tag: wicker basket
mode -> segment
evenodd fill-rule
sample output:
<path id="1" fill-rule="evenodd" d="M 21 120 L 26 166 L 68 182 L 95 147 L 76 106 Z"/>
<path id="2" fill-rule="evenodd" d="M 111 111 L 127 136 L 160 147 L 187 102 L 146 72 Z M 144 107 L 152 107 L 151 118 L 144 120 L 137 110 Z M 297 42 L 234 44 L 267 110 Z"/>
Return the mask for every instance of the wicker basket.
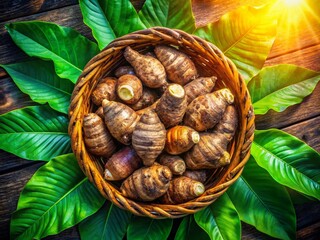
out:
<path id="1" fill-rule="evenodd" d="M 128 210 L 136 215 L 154 218 L 177 218 L 189 214 L 195 213 L 213 202 L 228 189 L 228 187 L 236 181 L 240 175 L 244 166 L 248 159 L 250 154 L 250 147 L 253 139 L 254 127 L 254 116 L 250 97 L 245 84 L 238 72 L 234 64 L 215 46 L 198 37 L 185 33 L 183 31 L 157 27 L 135 32 L 124 36 L 113 41 L 87 64 L 78 81 L 73 92 L 69 112 L 70 121 L 69 128 L 69 133 L 71 137 L 72 147 L 81 168 L 90 181 L 94 183 L 97 188 L 103 196 L 119 207 Z M 214 170 L 206 185 L 206 190 L 204 194 L 193 200 L 182 204 L 170 205 L 137 202 L 124 197 L 119 190 L 118 186 L 111 182 L 107 182 L 103 177 L 103 173 L 104 167 L 103 162 L 98 159 L 87 152 L 83 139 L 82 126 L 83 116 L 89 112 L 93 111 L 94 107 L 90 99 L 91 93 L 98 81 L 102 76 L 109 75 L 119 66 L 124 64 L 123 51 L 126 46 L 130 46 L 135 49 L 141 52 L 147 51 L 159 44 L 164 44 L 176 46 L 192 58 L 202 76 L 210 76 L 214 74 L 218 77 L 215 88 L 216 89 L 228 87 L 235 96 L 235 104 L 239 117 L 239 123 L 237 131 L 233 140 L 230 144 L 229 152 L 231 156 L 231 162 L 228 166 Z"/>

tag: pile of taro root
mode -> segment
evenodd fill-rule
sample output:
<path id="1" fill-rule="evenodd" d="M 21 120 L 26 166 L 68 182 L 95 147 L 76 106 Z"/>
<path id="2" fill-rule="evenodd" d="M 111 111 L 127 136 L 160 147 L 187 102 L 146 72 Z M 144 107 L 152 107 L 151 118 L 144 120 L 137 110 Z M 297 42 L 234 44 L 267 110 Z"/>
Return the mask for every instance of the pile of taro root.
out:
<path id="1" fill-rule="evenodd" d="M 111 76 L 104 76 L 97 84 L 91 95 L 91 100 L 96 106 L 97 112 L 84 115 L 83 129 L 86 148 L 90 153 L 103 159 L 105 164 L 104 177 L 107 181 L 113 181 L 118 182 L 122 195 L 135 201 L 148 202 L 153 201 L 165 204 L 177 204 L 189 201 L 204 193 L 208 174 L 217 168 L 228 165 L 230 161 L 230 156 L 227 150 L 229 142 L 233 139 L 237 126 L 238 120 L 236 110 L 234 106 L 234 96 L 228 88 L 214 89 L 217 76 L 203 77 L 198 72 L 194 63 L 189 56 L 174 47 L 163 45 L 157 45 L 152 52 L 142 54 L 129 47 L 125 48 L 123 55 L 128 64 L 118 67 Z"/>

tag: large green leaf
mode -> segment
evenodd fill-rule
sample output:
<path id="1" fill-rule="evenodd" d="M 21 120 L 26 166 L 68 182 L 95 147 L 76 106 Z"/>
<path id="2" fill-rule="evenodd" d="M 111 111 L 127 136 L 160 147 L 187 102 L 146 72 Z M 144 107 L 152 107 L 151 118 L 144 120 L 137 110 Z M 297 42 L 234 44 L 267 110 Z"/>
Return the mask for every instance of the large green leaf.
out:
<path id="1" fill-rule="evenodd" d="M 266 169 L 275 180 L 280 183 L 304 194 L 320 199 L 320 154 L 306 144 L 295 137 L 282 131 L 275 129 L 271 129 L 269 130 L 255 130 L 255 139 L 252 145 L 251 152 L 252 155 L 260 166 Z"/>
<path id="2" fill-rule="evenodd" d="M 75 225 L 87 217 L 95 213 L 101 207 L 105 200 L 100 194 L 98 190 L 91 184 L 81 171 L 73 154 L 69 154 L 56 157 L 40 168 L 37 171 L 26 185 L 20 196 L 18 203 L 17 211 L 12 214 L 11 229 L 11 239 L 38 239 L 49 235 L 53 235 Z"/>
<path id="3" fill-rule="evenodd" d="M 63 114 L 58 113 L 54 111 L 47 105 L 43 105 L 39 106 L 33 106 L 15 110 L 7 113 L 0 116 L 0 148 L 6 151 L 14 154 L 22 158 L 30 160 L 42 160 L 47 161 L 56 156 L 71 152 L 70 138 L 67 132 L 68 124 L 68 118 Z"/>
<path id="4" fill-rule="evenodd" d="M 129 240 L 162 240 L 167 239 L 170 233 L 172 227 L 173 221 L 172 219 L 168 219 L 158 220 L 145 217 L 140 217 L 134 216 L 136 217 L 133 217 L 128 227 L 127 238 Z"/>
<path id="5" fill-rule="evenodd" d="M 35 56 L 47 60 L 53 60 L 57 74 L 62 78 L 70 79 L 75 84 L 85 65 L 93 56 L 97 54 L 99 50 L 96 44 L 92 42 L 71 28 L 64 27 L 48 22 L 30 21 L 28 22 L 18 22 L 7 24 L 6 28 L 15 43 L 26 53 L 30 56 Z"/>
<path id="6" fill-rule="evenodd" d="M 289 106 L 300 103 L 307 95 L 311 94 L 317 84 L 320 80 L 320 73 L 293 65 L 283 64 L 264 68 L 249 82 L 248 86 L 254 107 L 255 114 L 265 114 L 268 110 L 272 109 L 279 112 L 283 111 Z"/>
<path id="7" fill-rule="evenodd" d="M 132 214 L 127 211 L 121 209 L 112 204 L 113 203 L 108 202 L 96 213 L 89 217 L 79 224 L 79 228 L 81 239 L 100 240 L 98 239 L 118 240 L 122 240 L 127 230 L 128 225 L 130 221 Z"/>
<path id="8" fill-rule="evenodd" d="M 116 0 L 118 1 L 110 0 L 80 0 L 80 5 L 85 24 L 91 28 L 93 35 L 97 41 L 100 49 L 102 49 L 111 41 L 116 38 L 131 32 L 145 28 L 144 24 L 141 21 L 135 9 L 129 0 Z"/>
<path id="9" fill-rule="evenodd" d="M 276 238 L 283 239 L 294 239 L 296 234 L 296 222 L 295 211 L 289 195 L 284 186 L 277 183 L 269 174 L 266 170 L 258 166 L 254 159 L 251 157 L 247 163 L 241 176 L 228 190 L 228 194 L 237 210 L 242 221 L 243 221 L 256 227 L 260 231 Z"/>
<path id="10" fill-rule="evenodd" d="M 205 230 L 212 240 L 225 239 L 232 239 L 236 240 L 241 238 L 241 224 L 238 213 L 235 208 L 228 195 L 225 193 L 216 200 L 215 202 L 204 209 L 198 212 L 194 216 L 196 221 L 199 226 Z"/>
<path id="11" fill-rule="evenodd" d="M 180 29 L 186 32 L 193 33 L 195 29 L 195 21 L 192 10 L 192 5 L 191 0 L 184 1 L 174 0 L 146 0 L 139 14 L 140 18 L 147 28 L 148 27 L 161 26 L 176 29 Z"/>
<path id="12" fill-rule="evenodd" d="M 210 238 L 208 234 L 201 228 L 197 224 L 194 219 L 193 215 L 189 215 L 185 217 L 184 217 L 181 223 L 180 224 L 175 236 L 175 240 L 193 240 L 197 239 L 206 240 L 210 240 Z"/>
<path id="13" fill-rule="evenodd" d="M 12 78 L 21 91 L 29 95 L 32 100 L 41 104 L 48 103 L 53 109 L 67 114 L 71 95 L 74 85 L 68 80 L 59 78 L 55 73 L 54 67 L 52 63 L 48 61 L 37 60 L 33 60 L 33 61 L 17 63 L 8 65 L 0 65 L 0 66 L 4 68 Z"/>
<path id="14" fill-rule="evenodd" d="M 244 78 L 247 82 L 260 71 L 270 51 L 276 35 L 277 15 L 273 9 L 268 5 L 257 8 L 249 6 L 243 6 L 222 16 L 219 21 L 207 25 L 196 30 L 195 34 L 211 42 L 221 49 L 223 53 L 233 61 Z"/>

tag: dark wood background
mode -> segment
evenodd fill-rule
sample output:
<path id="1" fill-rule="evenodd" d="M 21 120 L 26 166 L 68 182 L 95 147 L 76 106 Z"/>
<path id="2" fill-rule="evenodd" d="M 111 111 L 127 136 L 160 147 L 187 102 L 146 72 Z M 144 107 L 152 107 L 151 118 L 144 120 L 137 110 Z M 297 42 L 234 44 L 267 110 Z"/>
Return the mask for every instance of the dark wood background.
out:
<path id="1" fill-rule="evenodd" d="M 52 22 L 65 26 L 72 27 L 88 38 L 93 40 L 90 29 L 84 25 L 77 0 L 1 0 L 0 7 L 0 63 L 4 64 L 17 62 L 25 59 L 26 55 L 16 47 L 5 30 L 4 25 L 10 22 L 32 20 L 40 20 Z M 265 65 L 268 66 L 283 63 L 294 64 L 320 72 L 320 9 L 318 0 L 304 0 L 309 7 L 304 9 L 303 13 L 308 21 L 296 20 L 284 15 L 280 20 L 276 39 Z M 263 116 L 257 116 L 256 125 L 257 129 L 279 128 L 298 137 L 320 152 L 320 84 L 318 84 L 314 92 L 304 100 L 302 104 L 291 107 L 281 113 L 270 112 Z M 29 161 L 21 159 L 0 149 L 0 239 L 9 239 L 9 232 L 10 216 L 15 209 L 19 195 L 24 186 L 38 168 L 44 164 L 43 162 Z M 203 26 L 210 22 L 218 20 L 223 14 L 242 5 L 258 5 L 272 0 L 193 0 L 193 8 L 197 26 Z M 320 202 L 312 202 L 311 203 L 295 205 L 297 217 L 297 239 L 320 239 Z M 25 106 L 30 105 L 31 101 L 29 97 L 19 91 L 11 79 L 1 67 L 0 70 L 0 114 Z M 272 239 L 246 224 L 243 224 L 242 239 Z M 57 235 L 48 237 L 45 239 L 80 239 L 76 226 Z M 138 10 L 142 5 L 144 0 L 136 0 L 132 3 Z"/>

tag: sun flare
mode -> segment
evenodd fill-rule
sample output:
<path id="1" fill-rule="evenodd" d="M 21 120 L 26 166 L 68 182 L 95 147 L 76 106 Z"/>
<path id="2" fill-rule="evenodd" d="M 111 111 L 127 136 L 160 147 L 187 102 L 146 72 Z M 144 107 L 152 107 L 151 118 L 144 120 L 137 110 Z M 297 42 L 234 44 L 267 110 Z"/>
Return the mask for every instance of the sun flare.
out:
<path id="1" fill-rule="evenodd" d="M 303 0 L 285 0 L 285 4 L 290 7 L 294 7 L 300 5 L 301 4 Z"/>

